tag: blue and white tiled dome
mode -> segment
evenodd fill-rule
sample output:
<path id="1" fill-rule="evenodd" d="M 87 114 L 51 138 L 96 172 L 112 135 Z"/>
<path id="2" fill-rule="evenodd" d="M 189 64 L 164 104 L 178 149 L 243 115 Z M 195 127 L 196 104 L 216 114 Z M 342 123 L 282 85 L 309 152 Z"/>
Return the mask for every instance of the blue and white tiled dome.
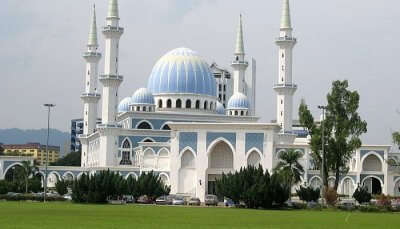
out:
<path id="1" fill-rule="evenodd" d="M 119 104 L 118 107 L 118 112 L 128 112 L 129 110 L 129 106 L 131 103 L 131 97 L 127 97 L 123 99 L 122 99 Z"/>
<path id="2" fill-rule="evenodd" d="M 153 105 L 155 104 L 153 95 L 152 94 L 147 88 L 140 88 L 132 95 L 131 104 L 134 105 Z"/>
<path id="3" fill-rule="evenodd" d="M 148 88 L 154 95 L 165 94 L 181 94 L 185 93 L 205 95 L 216 97 L 216 82 L 208 65 L 197 53 L 187 48 L 179 48 L 171 51 L 162 57 L 160 59 L 154 66 L 148 82 Z"/>
<path id="4" fill-rule="evenodd" d="M 228 104 L 228 109 L 248 109 L 249 107 L 249 101 L 246 95 L 243 94 L 239 92 L 237 92 L 229 99 Z"/>
<path id="5" fill-rule="evenodd" d="M 225 109 L 223 105 L 222 103 L 221 105 L 221 103 L 217 101 L 216 108 L 216 110 L 217 114 L 224 115 L 225 115 Z"/>

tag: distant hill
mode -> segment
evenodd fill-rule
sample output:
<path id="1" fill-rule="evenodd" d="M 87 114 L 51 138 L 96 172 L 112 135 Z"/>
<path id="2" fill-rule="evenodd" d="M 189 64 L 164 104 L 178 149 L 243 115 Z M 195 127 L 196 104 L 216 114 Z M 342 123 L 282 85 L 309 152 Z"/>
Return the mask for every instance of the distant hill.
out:
<path id="1" fill-rule="evenodd" d="M 15 128 L 11 129 L 0 129 L 0 143 L 7 144 L 24 144 L 30 142 L 38 142 L 45 145 L 47 138 L 47 129 L 37 129 L 25 130 Z M 61 155 L 64 155 L 64 143 L 70 139 L 70 133 L 61 131 L 56 129 L 50 129 L 49 145 L 60 146 Z"/>

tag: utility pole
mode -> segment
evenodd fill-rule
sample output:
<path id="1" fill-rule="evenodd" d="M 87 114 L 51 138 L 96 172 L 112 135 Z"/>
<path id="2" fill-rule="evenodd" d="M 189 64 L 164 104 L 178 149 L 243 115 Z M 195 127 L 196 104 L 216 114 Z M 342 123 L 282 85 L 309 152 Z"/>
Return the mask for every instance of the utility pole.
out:
<path id="1" fill-rule="evenodd" d="M 325 179 L 325 143 L 324 126 L 325 116 L 325 112 L 327 108 L 327 106 L 325 106 L 319 105 L 318 108 L 322 110 L 322 119 L 321 123 L 322 131 L 322 163 L 321 167 L 322 173 L 322 194 L 325 195 L 325 183 L 324 185 Z M 324 201 L 324 196 L 322 197 L 323 201 Z"/>
<path id="2" fill-rule="evenodd" d="M 49 158 L 48 153 L 49 137 L 50 123 L 50 111 L 52 107 L 55 107 L 55 104 L 44 104 L 44 106 L 48 108 L 47 124 L 47 134 L 46 151 L 46 155 L 45 172 L 44 189 L 44 202 L 46 202 L 47 189 L 48 171 L 48 162 Z"/>

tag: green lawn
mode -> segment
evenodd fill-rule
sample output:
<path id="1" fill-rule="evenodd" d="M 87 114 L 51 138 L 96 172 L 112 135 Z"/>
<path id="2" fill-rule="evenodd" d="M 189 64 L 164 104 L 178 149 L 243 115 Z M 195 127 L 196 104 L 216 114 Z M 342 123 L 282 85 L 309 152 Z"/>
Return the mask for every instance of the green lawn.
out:
<path id="1" fill-rule="evenodd" d="M 16 202 L 0 202 L 0 229 L 71 229 L 119 229 L 166 228 L 230 228 L 237 228 L 304 229 L 328 229 L 363 228 L 361 229 L 377 228 L 381 229 L 400 228 L 400 214 L 392 213 L 380 213 L 376 214 L 364 213 L 351 213 L 335 211 L 308 211 L 304 210 L 292 211 L 274 211 L 218 208 L 150 206 L 128 205 L 121 206 L 103 205 L 82 205 L 67 203 L 38 203 Z"/>

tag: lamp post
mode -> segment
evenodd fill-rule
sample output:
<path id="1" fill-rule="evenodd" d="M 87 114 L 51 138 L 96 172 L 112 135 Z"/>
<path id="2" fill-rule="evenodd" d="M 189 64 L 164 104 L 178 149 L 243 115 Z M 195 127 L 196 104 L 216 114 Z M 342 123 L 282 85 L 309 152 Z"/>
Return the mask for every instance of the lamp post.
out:
<path id="1" fill-rule="evenodd" d="M 46 202 L 47 189 L 48 171 L 48 162 L 49 158 L 48 153 L 49 137 L 50 121 L 50 111 L 52 107 L 55 107 L 55 104 L 44 104 L 44 106 L 48 108 L 47 124 L 47 133 L 46 150 L 46 155 L 45 172 L 44 190 L 44 202 Z"/>
<path id="2" fill-rule="evenodd" d="M 327 108 L 327 106 L 325 106 L 319 105 L 318 108 L 322 110 L 322 119 L 321 123 L 322 131 L 322 163 L 321 167 L 322 173 L 322 182 L 323 180 L 322 191 L 323 195 L 325 195 L 325 183 L 324 185 L 325 177 L 325 146 L 324 148 L 325 143 L 324 128 L 325 112 Z M 323 198 L 322 198 L 323 200 L 325 199 Z"/>

